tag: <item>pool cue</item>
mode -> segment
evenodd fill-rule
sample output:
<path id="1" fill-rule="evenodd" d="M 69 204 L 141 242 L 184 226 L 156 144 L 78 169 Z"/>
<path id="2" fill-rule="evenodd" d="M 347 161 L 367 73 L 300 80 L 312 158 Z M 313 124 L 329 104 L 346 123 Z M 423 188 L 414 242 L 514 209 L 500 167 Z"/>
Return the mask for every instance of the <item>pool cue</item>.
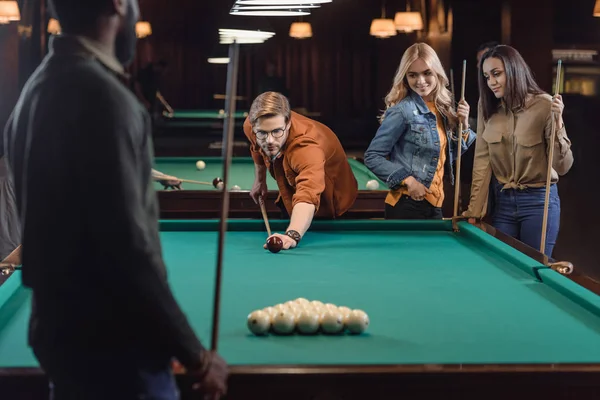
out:
<path id="1" fill-rule="evenodd" d="M 556 122 L 554 112 L 551 111 L 551 142 L 548 157 L 546 185 L 543 217 L 540 248 L 540 253 L 545 254 L 545 244 L 547 233 L 547 224 L 548 216 L 549 198 L 551 181 L 552 165 L 554 153 L 554 148 L 556 132 Z M 560 73 L 561 73 L 562 60 L 558 59 L 555 89 L 555 95 L 559 94 Z"/>
<path id="2" fill-rule="evenodd" d="M 452 68 L 450 70 L 450 82 L 452 98 L 453 103 L 454 105 L 455 99 L 455 93 L 454 76 L 454 72 Z"/>
<path id="3" fill-rule="evenodd" d="M 233 145 L 233 139 L 235 123 L 234 118 L 236 103 L 235 99 L 237 86 L 238 74 L 239 43 L 235 40 L 229 46 L 229 54 L 230 62 L 228 66 L 226 90 L 226 99 L 225 103 L 226 111 L 226 117 L 224 122 L 223 135 L 223 155 L 224 159 L 223 172 L 223 182 L 224 188 L 228 188 L 229 169 L 232 157 Z M 219 315 L 221 300 L 221 287 L 223 263 L 223 257 L 229 207 L 229 190 L 222 190 L 222 204 L 218 242 L 215 287 L 214 293 L 213 314 L 211 349 L 216 352 L 218 347 Z"/>
<path id="4" fill-rule="evenodd" d="M 210 182 L 196 181 L 195 180 L 183 179 L 174 177 L 176 181 L 177 180 L 180 180 L 178 181 L 189 183 L 203 185 L 208 185 L 212 186 L 214 185 Z"/>
<path id="5" fill-rule="evenodd" d="M 459 196 L 460 192 L 460 176 L 461 166 L 462 144 L 462 134 L 463 126 L 462 122 L 459 122 L 459 128 L 457 134 L 457 145 L 458 149 L 457 154 L 455 181 L 454 211 L 454 218 L 458 217 Z M 461 96 L 461 100 L 464 100 L 465 96 L 465 90 L 466 68 L 466 60 L 463 60 L 462 79 Z"/>
<path id="6" fill-rule="evenodd" d="M 194 180 L 184 179 L 173 176 L 166 175 L 162 174 L 163 175 L 153 175 L 154 180 L 155 179 L 162 180 L 179 180 L 179 181 L 188 183 L 204 185 L 208 185 L 212 186 L 213 184 L 210 182 L 198 181 Z"/>
<path id="7" fill-rule="evenodd" d="M 271 232 L 270 225 L 268 221 L 265 205 L 262 196 L 259 196 L 259 203 L 261 210 L 261 211 L 263 218 L 267 231 L 269 237 L 271 236 Z"/>

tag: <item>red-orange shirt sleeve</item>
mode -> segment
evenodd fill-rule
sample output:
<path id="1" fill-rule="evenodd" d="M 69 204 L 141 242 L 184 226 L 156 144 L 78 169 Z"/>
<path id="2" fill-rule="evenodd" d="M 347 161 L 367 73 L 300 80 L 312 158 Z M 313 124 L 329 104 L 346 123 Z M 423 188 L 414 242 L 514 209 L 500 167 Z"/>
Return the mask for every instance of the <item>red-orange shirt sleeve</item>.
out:
<path id="1" fill-rule="evenodd" d="M 307 203 L 315 205 L 316 211 L 318 211 L 320 204 L 321 195 L 325 189 L 325 155 L 321 147 L 313 140 L 309 138 L 303 137 L 289 149 L 289 163 L 292 170 L 297 174 L 295 179 L 296 187 L 295 193 L 292 198 L 292 207 L 301 202 Z"/>
<path id="2" fill-rule="evenodd" d="M 256 142 L 256 138 L 255 136 L 248 118 L 246 118 L 243 127 L 244 133 L 248 139 L 250 143 L 250 149 L 251 155 L 256 165 L 265 165 L 263 157 L 260 148 Z"/>

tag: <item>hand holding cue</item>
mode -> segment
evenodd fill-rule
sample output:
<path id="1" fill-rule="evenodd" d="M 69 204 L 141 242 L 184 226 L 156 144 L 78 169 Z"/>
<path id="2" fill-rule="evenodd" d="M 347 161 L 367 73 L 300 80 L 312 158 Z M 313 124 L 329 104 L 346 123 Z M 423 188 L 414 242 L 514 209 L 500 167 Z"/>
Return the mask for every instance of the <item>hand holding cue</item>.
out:
<path id="1" fill-rule="evenodd" d="M 262 215 L 264 220 L 267 231 L 269 238 L 271 235 L 271 231 L 267 216 L 265 205 L 262 196 L 259 196 L 259 203 L 261 210 Z"/>
<path id="2" fill-rule="evenodd" d="M 551 110 L 551 142 L 548 156 L 547 167 L 547 172 L 543 216 L 540 249 L 540 253 L 545 254 L 545 244 L 547 233 L 547 226 L 549 202 L 549 198 L 551 181 L 552 165 L 554 154 L 554 150 L 556 131 L 556 121 L 554 112 Z M 558 62 L 556 71 L 555 96 L 559 94 L 560 73 L 561 73 L 562 60 L 559 59 Z"/>

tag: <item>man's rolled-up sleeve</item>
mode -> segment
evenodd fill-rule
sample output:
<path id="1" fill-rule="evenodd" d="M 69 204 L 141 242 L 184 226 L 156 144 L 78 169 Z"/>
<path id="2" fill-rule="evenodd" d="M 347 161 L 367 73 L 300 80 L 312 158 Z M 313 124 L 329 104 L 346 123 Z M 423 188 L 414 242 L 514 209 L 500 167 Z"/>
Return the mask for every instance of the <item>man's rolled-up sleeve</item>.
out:
<path id="1" fill-rule="evenodd" d="M 294 144 L 289 150 L 289 162 L 292 169 L 297 175 L 295 179 L 296 187 L 295 193 L 292 198 L 292 208 L 298 203 L 307 203 L 315 205 L 316 211 L 318 211 L 320 204 L 321 195 L 325 189 L 325 154 L 319 145 L 311 139 L 303 139 L 300 143 Z"/>

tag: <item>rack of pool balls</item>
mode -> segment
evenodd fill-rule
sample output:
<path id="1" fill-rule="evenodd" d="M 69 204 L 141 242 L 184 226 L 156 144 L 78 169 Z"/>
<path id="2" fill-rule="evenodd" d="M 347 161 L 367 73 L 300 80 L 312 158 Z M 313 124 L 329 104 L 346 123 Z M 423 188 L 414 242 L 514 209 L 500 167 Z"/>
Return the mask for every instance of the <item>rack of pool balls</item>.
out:
<path id="1" fill-rule="evenodd" d="M 266 335 L 271 332 L 277 335 L 289 335 L 295 332 L 307 335 L 316 334 L 320 332 L 326 334 L 341 334 L 347 331 L 352 334 L 360 334 L 366 331 L 370 322 L 368 315 L 364 311 L 356 309 L 353 310 L 345 306 L 340 306 L 330 303 L 325 304 L 317 300 L 310 301 L 303 298 L 299 298 L 281 304 L 254 311 L 248 315 L 247 322 L 248 329 L 257 336 Z"/>

